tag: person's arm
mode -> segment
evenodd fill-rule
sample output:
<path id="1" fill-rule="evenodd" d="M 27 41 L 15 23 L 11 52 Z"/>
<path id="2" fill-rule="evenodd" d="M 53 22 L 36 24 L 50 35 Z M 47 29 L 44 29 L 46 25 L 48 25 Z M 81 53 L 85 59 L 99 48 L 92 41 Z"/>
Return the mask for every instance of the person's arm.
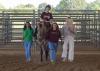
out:
<path id="1" fill-rule="evenodd" d="M 58 33 L 59 33 L 59 38 L 61 38 L 61 34 L 60 29 Z"/>
<path id="2" fill-rule="evenodd" d="M 71 27 L 69 27 L 69 31 L 74 34 L 75 34 L 75 27 L 72 23 Z"/>
<path id="3" fill-rule="evenodd" d="M 50 13 L 50 19 L 53 19 L 52 13 Z"/>
<path id="4" fill-rule="evenodd" d="M 50 23 L 53 21 L 53 17 L 51 12 L 49 16 L 50 16 L 49 20 L 50 19 L 49 21 L 45 21 L 45 22 Z"/>
<path id="5" fill-rule="evenodd" d="M 70 18 L 69 23 L 70 23 L 69 28 L 68 28 L 71 33 L 75 34 L 75 25 L 73 24 L 73 20 L 71 19 Z"/>
<path id="6" fill-rule="evenodd" d="M 52 12 L 50 15 L 50 23 L 52 23 L 53 19 Z"/>
<path id="7" fill-rule="evenodd" d="M 74 30 L 74 34 L 76 34 L 75 24 L 74 26 L 73 24 L 74 28 L 73 27 Z"/>
<path id="8" fill-rule="evenodd" d="M 64 24 L 61 29 L 61 34 L 64 34 Z"/>
<path id="9" fill-rule="evenodd" d="M 43 11 L 40 17 L 42 20 L 44 16 L 44 13 Z"/>
<path id="10" fill-rule="evenodd" d="M 62 35 L 60 29 L 59 32 L 59 38 L 61 41 L 61 45 L 63 45 Z"/>
<path id="11" fill-rule="evenodd" d="M 46 34 L 46 38 L 48 41 L 50 34 L 50 29 Z"/>
<path id="12" fill-rule="evenodd" d="M 35 28 L 34 30 L 32 27 L 32 36 L 34 37 Z"/>
<path id="13" fill-rule="evenodd" d="M 43 11 L 40 17 L 40 21 L 44 21 L 44 13 Z"/>
<path id="14" fill-rule="evenodd" d="M 26 35 L 27 35 L 25 30 L 23 28 L 23 41 L 25 39 Z"/>

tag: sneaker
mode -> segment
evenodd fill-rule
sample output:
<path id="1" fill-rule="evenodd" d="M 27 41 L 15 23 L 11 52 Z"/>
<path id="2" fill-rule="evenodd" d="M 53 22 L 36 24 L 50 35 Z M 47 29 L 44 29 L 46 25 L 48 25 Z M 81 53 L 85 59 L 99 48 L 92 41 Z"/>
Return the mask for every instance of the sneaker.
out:
<path id="1" fill-rule="evenodd" d="M 73 60 L 68 60 L 69 62 L 73 62 Z"/>
<path id="2" fill-rule="evenodd" d="M 52 60 L 51 59 L 51 64 L 56 64 L 56 62 Z"/>
<path id="3" fill-rule="evenodd" d="M 65 62 L 66 60 L 66 58 L 63 58 L 62 62 Z"/>

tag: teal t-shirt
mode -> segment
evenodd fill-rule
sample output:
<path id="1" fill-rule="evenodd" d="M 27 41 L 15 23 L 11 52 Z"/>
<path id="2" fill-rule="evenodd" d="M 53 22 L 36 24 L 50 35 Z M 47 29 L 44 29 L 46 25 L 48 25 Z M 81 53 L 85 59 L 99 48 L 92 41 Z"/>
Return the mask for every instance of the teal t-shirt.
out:
<path id="1" fill-rule="evenodd" d="M 23 37 L 24 41 L 32 41 L 33 40 L 33 36 L 34 32 L 33 29 L 26 29 L 24 30 L 23 31 Z"/>

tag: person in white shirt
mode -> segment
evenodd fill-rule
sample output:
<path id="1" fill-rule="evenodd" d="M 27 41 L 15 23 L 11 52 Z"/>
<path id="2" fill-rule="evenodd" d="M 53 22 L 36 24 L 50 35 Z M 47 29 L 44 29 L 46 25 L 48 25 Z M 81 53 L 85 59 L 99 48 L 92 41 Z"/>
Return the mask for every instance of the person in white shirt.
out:
<path id="1" fill-rule="evenodd" d="M 61 56 L 64 62 L 67 60 L 71 62 L 74 60 L 74 41 L 75 31 L 75 27 L 73 23 L 73 19 L 72 21 L 71 17 L 67 17 L 65 21 L 65 23 L 62 29 L 63 29 L 64 39 L 63 49 L 62 56 Z"/>

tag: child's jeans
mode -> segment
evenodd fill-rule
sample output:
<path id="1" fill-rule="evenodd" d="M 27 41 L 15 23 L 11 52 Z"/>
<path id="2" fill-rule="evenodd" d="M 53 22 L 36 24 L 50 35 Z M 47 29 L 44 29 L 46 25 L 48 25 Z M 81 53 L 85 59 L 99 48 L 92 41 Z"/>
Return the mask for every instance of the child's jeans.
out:
<path id="1" fill-rule="evenodd" d="M 56 59 L 57 48 L 58 46 L 57 47 L 58 44 L 57 43 L 49 42 L 48 41 L 48 46 L 50 50 L 50 59 L 51 61 L 55 61 Z"/>
<path id="2" fill-rule="evenodd" d="M 30 41 L 24 41 L 24 45 L 26 58 L 27 62 L 30 61 L 31 53 L 31 48 L 32 42 Z"/>

